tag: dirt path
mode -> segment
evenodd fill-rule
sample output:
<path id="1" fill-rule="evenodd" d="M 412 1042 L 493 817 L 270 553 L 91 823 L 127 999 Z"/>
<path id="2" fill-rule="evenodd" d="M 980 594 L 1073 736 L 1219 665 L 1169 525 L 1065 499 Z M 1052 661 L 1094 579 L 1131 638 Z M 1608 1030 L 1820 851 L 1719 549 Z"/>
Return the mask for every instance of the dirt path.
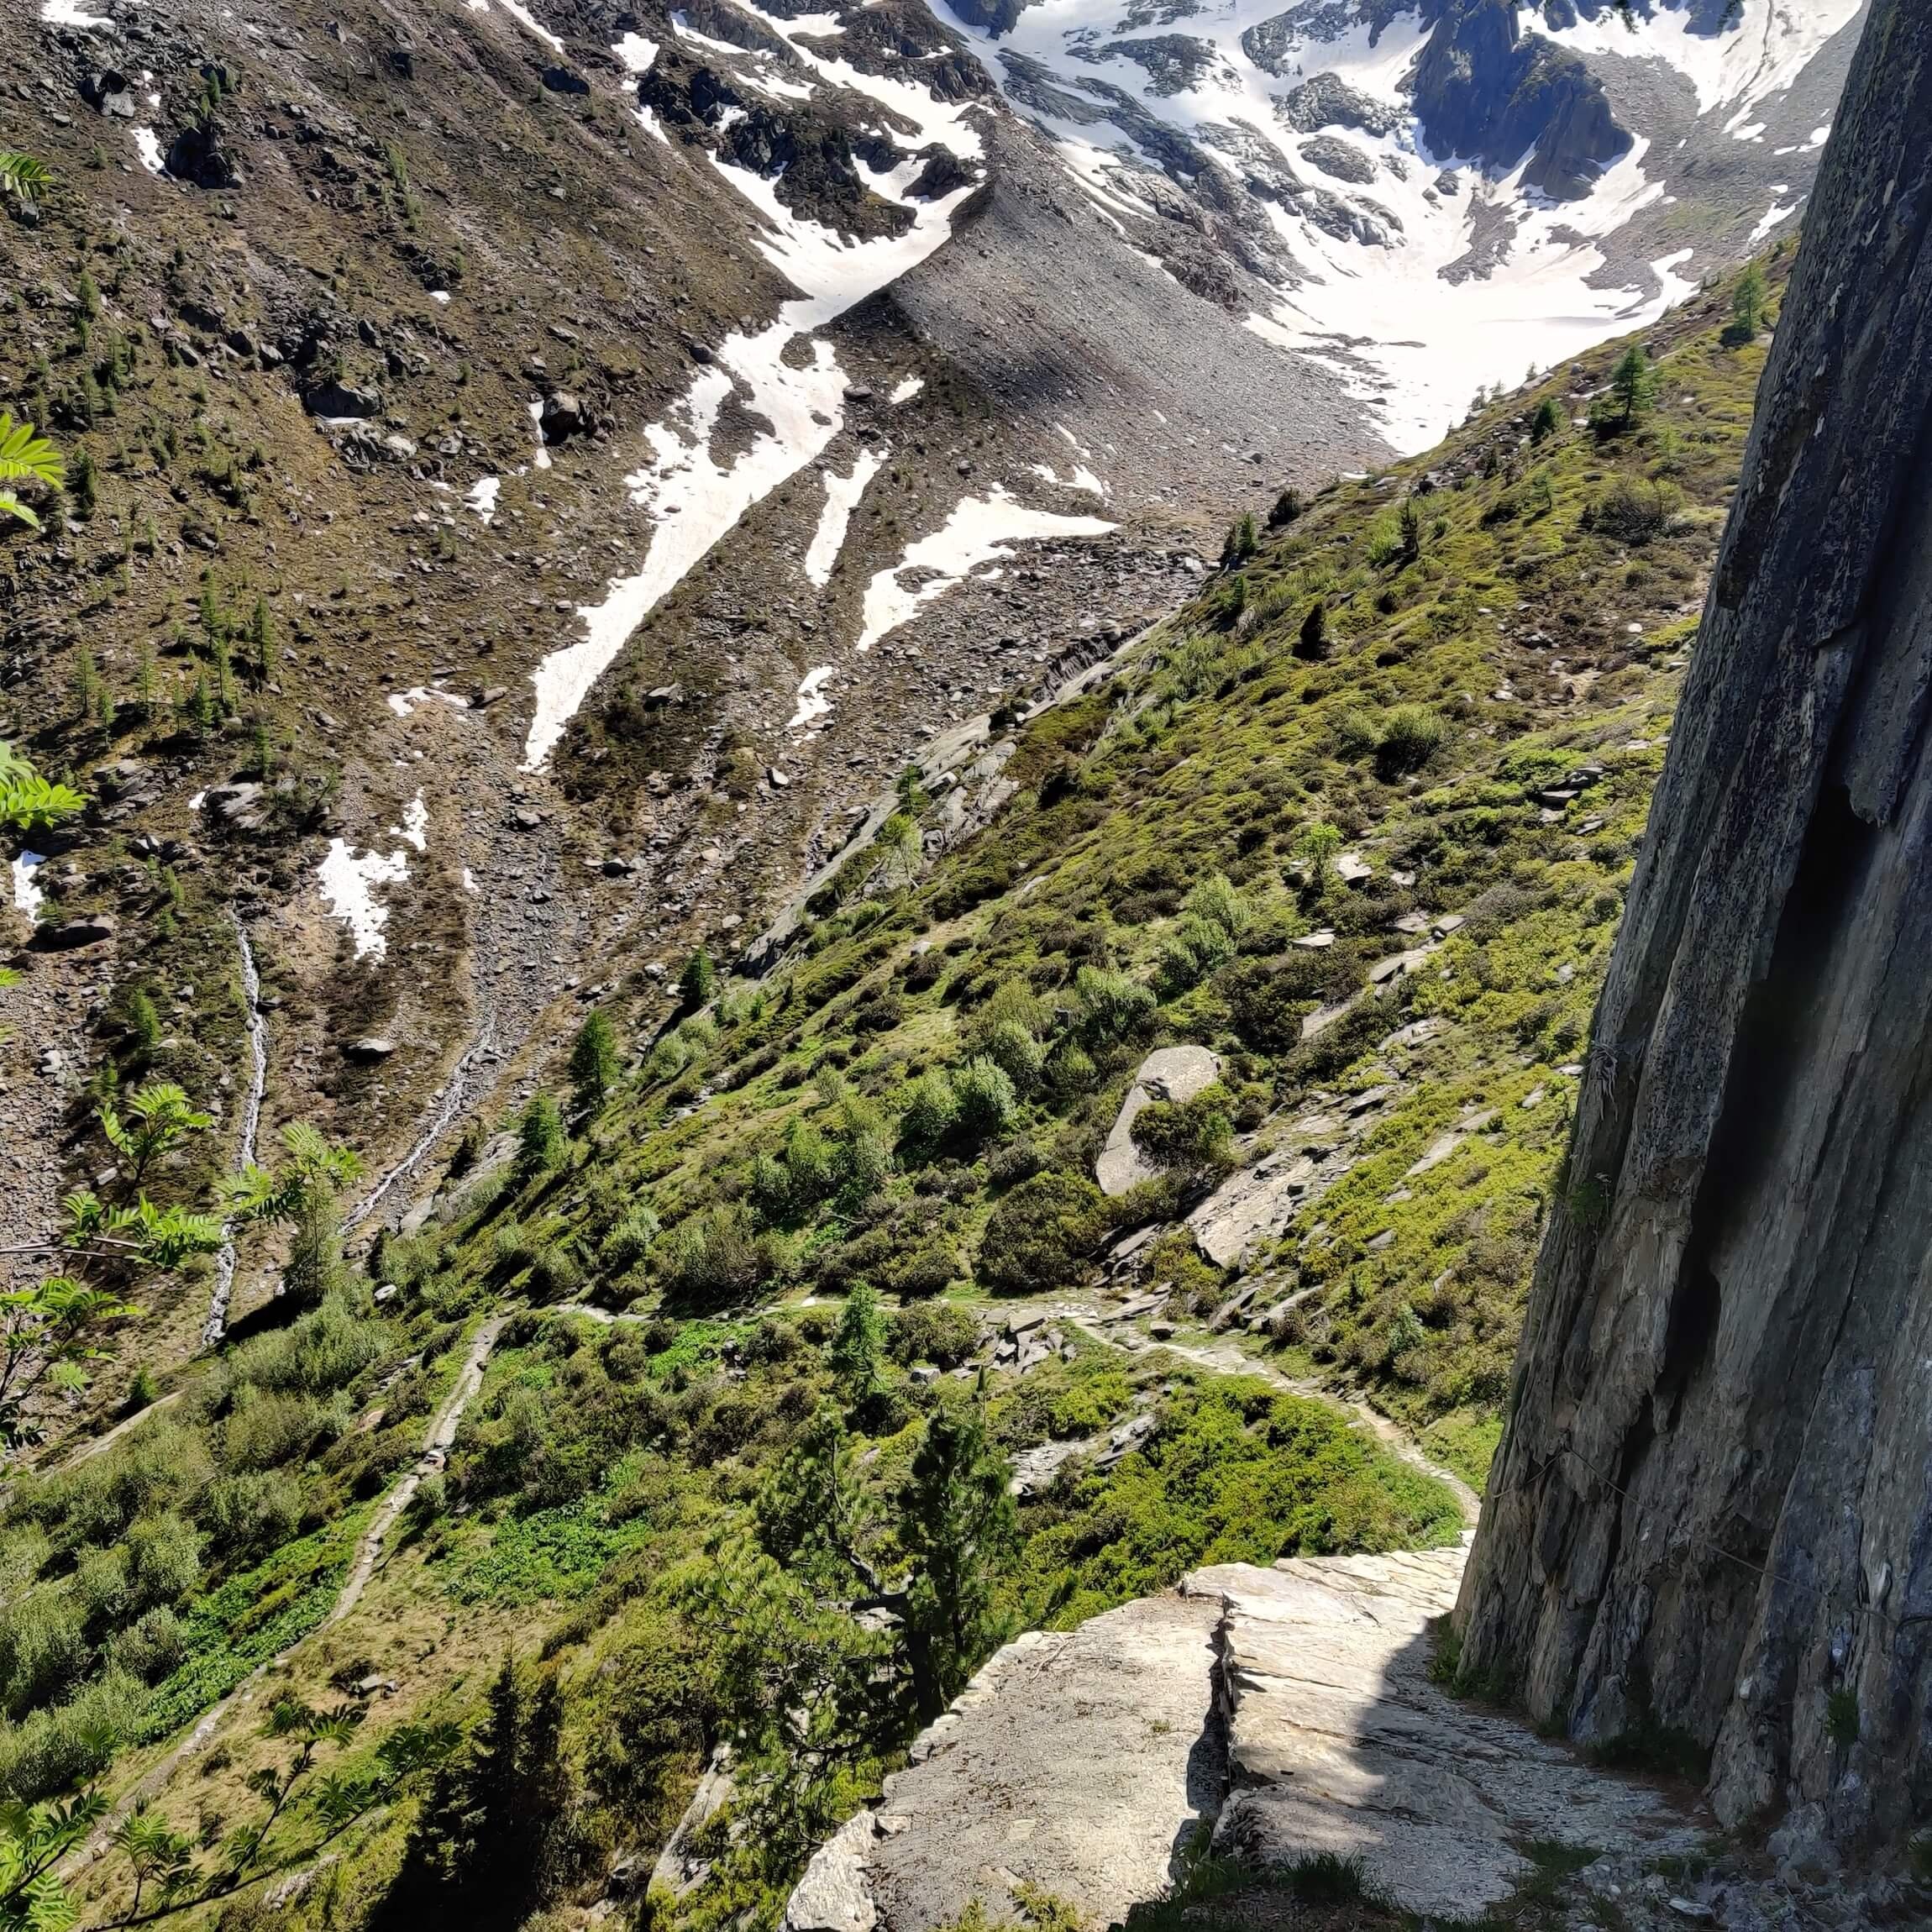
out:
<path id="1" fill-rule="evenodd" d="M 480 1388 L 488 1360 L 508 1315 L 506 1312 L 487 1318 L 476 1330 L 452 1386 L 433 1417 L 417 1462 L 391 1485 L 359 1541 L 355 1557 L 332 1607 L 318 1625 L 257 1667 L 234 1689 L 202 1714 L 191 1730 L 122 1794 L 86 1845 L 72 1855 L 62 1869 L 69 1872 L 103 1855 L 121 1821 L 138 1806 L 155 1797 L 184 1761 L 197 1754 L 227 1718 L 245 1708 L 265 1678 L 308 1639 L 340 1622 L 353 1609 L 376 1570 L 389 1533 L 427 1475 L 437 1467 L 454 1440 L 465 1410 Z M 102 1437 L 93 1447 L 97 1451 L 111 1438 Z"/>

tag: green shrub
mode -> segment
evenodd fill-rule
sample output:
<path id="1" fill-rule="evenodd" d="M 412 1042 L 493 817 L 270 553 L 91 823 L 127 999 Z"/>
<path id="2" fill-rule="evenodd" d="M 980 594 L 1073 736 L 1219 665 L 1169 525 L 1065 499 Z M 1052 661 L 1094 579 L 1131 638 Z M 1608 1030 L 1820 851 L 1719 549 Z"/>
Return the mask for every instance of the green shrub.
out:
<path id="1" fill-rule="evenodd" d="M 1389 711 L 1383 722 L 1374 748 L 1378 774 L 1388 782 L 1421 769 L 1438 753 L 1447 735 L 1447 726 L 1435 712 L 1418 705 L 1403 705 Z"/>
<path id="2" fill-rule="evenodd" d="M 659 1246 L 660 1278 L 668 1301 L 696 1310 L 720 1308 L 748 1299 L 776 1272 L 773 1248 L 757 1236 L 742 1207 L 722 1205 L 687 1218 L 673 1228 Z"/>
<path id="3" fill-rule="evenodd" d="M 890 1345 L 893 1357 L 903 1364 L 926 1360 L 942 1368 L 954 1368 L 977 1351 L 979 1336 L 979 1323 L 969 1310 L 956 1303 L 932 1300 L 900 1310 L 890 1320 Z"/>
<path id="4" fill-rule="evenodd" d="M 1135 1116 L 1129 1130 L 1134 1143 L 1158 1168 L 1194 1173 L 1226 1169 L 1233 1164 L 1231 1095 L 1216 1082 L 1187 1102 L 1151 1101 Z"/>
<path id="5" fill-rule="evenodd" d="M 660 1231 L 658 1218 L 650 1208 L 640 1204 L 631 1208 L 610 1227 L 599 1245 L 598 1257 L 606 1268 L 620 1273 L 645 1261 Z"/>
<path id="6" fill-rule="evenodd" d="M 23 1802 L 34 1802 L 90 1781 L 104 1771 L 122 1742 L 139 1732 L 146 1702 L 142 1685 L 123 1672 L 112 1670 L 57 1708 L 35 1711 L 23 1722 L 0 1729 L 0 1794 Z"/>
<path id="7" fill-rule="evenodd" d="M 1004 1068 L 989 1056 L 975 1057 L 953 1074 L 953 1137 L 969 1150 L 1011 1131 L 1017 1116 L 1018 1105 L 1014 1082 Z"/>
<path id="8" fill-rule="evenodd" d="M 224 1475 L 209 1484 L 197 1507 L 197 1520 L 223 1551 L 231 1556 L 251 1556 L 283 1543 L 294 1535 L 302 1516 L 302 1494 L 297 1481 L 282 1471 L 276 1470 Z"/>
<path id="9" fill-rule="evenodd" d="M 381 1355 L 389 1338 L 382 1323 L 358 1317 L 344 1295 L 328 1296 L 321 1305 L 286 1327 L 252 1338 L 235 1351 L 228 1362 L 228 1379 L 233 1388 L 249 1387 L 281 1393 L 328 1394 L 347 1384 Z"/>
<path id="10" fill-rule="evenodd" d="M 306 1394 L 273 1393 L 249 1386 L 239 1391 L 223 1431 L 224 1459 L 234 1470 L 264 1470 L 288 1462 L 321 1441 L 336 1438 L 347 1424 L 343 1414 Z"/>
<path id="11" fill-rule="evenodd" d="M 1158 1008 L 1153 991 L 1117 971 L 1084 965 L 1076 972 L 1074 990 L 1080 1012 L 1079 1024 L 1082 1037 L 1089 1045 L 1105 1047 L 1127 1043 L 1145 1036 L 1152 1027 Z"/>
<path id="12" fill-rule="evenodd" d="M 1089 1259 L 1110 1228 L 1107 1203 L 1098 1188 L 1082 1175 L 1052 1170 L 1021 1183 L 1002 1197 L 988 1220 L 975 1268 L 977 1277 L 990 1286 L 1013 1292 L 1038 1292 L 1072 1285 L 1084 1277 Z"/>

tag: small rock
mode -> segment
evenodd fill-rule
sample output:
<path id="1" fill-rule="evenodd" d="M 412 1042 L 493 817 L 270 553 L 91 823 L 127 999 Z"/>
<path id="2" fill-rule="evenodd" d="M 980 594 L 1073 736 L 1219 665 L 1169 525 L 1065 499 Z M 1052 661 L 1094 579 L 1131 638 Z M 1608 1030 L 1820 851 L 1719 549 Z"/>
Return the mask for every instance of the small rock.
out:
<path id="1" fill-rule="evenodd" d="M 373 1063 L 385 1059 L 396 1052 L 396 1042 L 385 1036 L 366 1036 L 348 1043 L 343 1049 L 345 1058 L 360 1063 Z"/>
<path id="2" fill-rule="evenodd" d="M 1683 1897 L 1673 1896 L 1668 1901 L 1668 1908 L 1672 1913 L 1685 1919 L 1703 1924 L 1714 1923 L 1717 1915 L 1711 1905 Z"/>
<path id="3" fill-rule="evenodd" d="M 543 823 L 541 813 L 530 806 L 521 806 L 513 811 L 511 816 L 512 824 L 520 830 L 528 831 L 537 829 Z"/>

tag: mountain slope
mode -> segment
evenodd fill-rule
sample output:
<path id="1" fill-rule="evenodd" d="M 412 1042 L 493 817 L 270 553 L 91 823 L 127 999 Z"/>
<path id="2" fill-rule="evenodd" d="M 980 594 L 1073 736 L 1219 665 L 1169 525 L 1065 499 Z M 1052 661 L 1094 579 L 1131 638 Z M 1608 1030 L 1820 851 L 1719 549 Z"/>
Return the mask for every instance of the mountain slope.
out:
<path id="1" fill-rule="evenodd" d="M 1021 1480 L 1016 1539 L 962 1664 L 1016 1621 L 1064 1627 L 1207 1562 L 1445 1540 L 1462 1520 L 1449 1491 L 1347 1424 L 1346 1401 L 1366 1394 L 1454 1469 L 1480 1480 L 1581 1059 L 1763 352 L 1719 340 L 1729 301 L 1708 300 L 1657 334 L 1658 402 L 1624 424 L 1607 352 L 1484 412 L 1428 459 L 1326 493 L 1127 649 L 1110 675 L 979 743 L 942 746 L 819 889 L 774 966 L 662 1029 L 648 973 L 602 1002 L 639 1062 L 562 1142 L 539 1126 L 481 1143 L 370 1257 L 367 1285 L 186 1377 L 181 1398 L 90 1464 L 34 1484 L 10 1533 L 46 1539 L 19 1599 L 50 1616 L 91 1563 L 100 1523 L 172 1515 L 201 1539 L 173 1659 L 144 1694 L 106 1648 L 82 1653 L 80 1704 L 136 1740 L 111 1774 L 192 1837 L 200 1814 L 245 1823 L 248 1777 L 291 1760 L 260 1724 L 276 1696 L 322 1706 L 361 1684 L 367 1729 L 327 1761 L 381 1794 L 386 1738 L 469 1715 L 507 1648 L 556 1681 L 559 1757 L 532 1769 L 559 1834 L 497 1903 L 564 1914 L 633 1898 L 690 1795 L 705 1795 L 658 1874 L 673 1923 L 768 1922 L 813 1845 L 891 1768 L 923 1709 L 911 1482 L 937 1418 L 975 1411 Z M 465 1757 L 328 1824 L 317 1798 L 291 1807 L 259 1869 L 293 1924 L 402 1910 L 411 1861 L 435 1857 Z M 1163 1043 L 1218 1052 L 1221 1078 L 1195 1101 L 1141 1114 L 1149 1179 L 1110 1198 L 1088 1179 L 1136 1070 Z M 865 1575 L 789 1521 L 827 1468 L 845 1470 Z M 41 1790 L 76 1745 L 56 1712 L 30 1708 L 8 1737 L 14 1788 Z M 1185 1220 L 1205 1194 L 1258 1184 L 1232 1266 L 1208 1259 L 1230 1217 Z M 432 1424 L 467 1356 L 481 1383 L 441 1446 Z M 127 1866 L 104 1856 L 86 1879 L 97 1916 L 129 1897 Z M 374 1499 L 401 1477 L 417 1495 L 377 1547 Z M 697 1783 L 708 1752 L 730 1739 L 739 1773 Z M 182 1758 L 167 1741 L 232 1685 Z M 864 1284 L 886 1291 L 889 1322 L 869 1343 Z M 341 1617 L 306 1640 L 360 1570 L 369 1581 Z"/>

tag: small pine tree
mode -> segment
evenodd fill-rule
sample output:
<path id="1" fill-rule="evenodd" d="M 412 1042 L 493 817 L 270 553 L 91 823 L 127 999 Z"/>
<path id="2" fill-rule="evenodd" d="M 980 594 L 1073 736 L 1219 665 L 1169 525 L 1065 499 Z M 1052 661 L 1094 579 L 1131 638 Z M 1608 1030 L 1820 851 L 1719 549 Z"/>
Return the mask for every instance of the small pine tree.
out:
<path id="1" fill-rule="evenodd" d="M 1555 400 L 1546 395 L 1541 402 L 1532 417 L 1530 427 L 1530 435 L 1533 444 L 1540 445 L 1562 428 L 1562 417 Z"/>
<path id="2" fill-rule="evenodd" d="M 204 732 L 213 729 L 218 721 L 218 709 L 206 673 L 198 674 L 186 701 L 186 711 L 189 722 L 198 732 Z"/>
<path id="3" fill-rule="evenodd" d="M 1399 514 L 1400 554 L 1404 563 L 1412 563 L 1419 558 L 1422 546 L 1422 522 L 1414 499 L 1411 496 L 1404 498 Z"/>
<path id="4" fill-rule="evenodd" d="M 1734 289 L 1732 301 L 1732 323 L 1725 333 L 1725 341 L 1734 347 L 1753 343 L 1764 325 L 1768 290 L 1761 268 L 1755 260 L 1747 264 Z"/>
<path id="5" fill-rule="evenodd" d="M 98 289 L 90 272 L 83 268 L 76 281 L 76 297 L 82 313 L 90 319 L 97 318 L 101 312 L 101 300 Z"/>
<path id="6" fill-rule="evenodd" d="M 1304 512 L 1305 504 L 1299 489 L 1290 486 L 1281 492 L 1269 512 L 1268 524 L 1270 529 L 1283 528 L 1298 520 Z"/>
<path id="7" fill-rule="evenodd" d="M 99 695 L 99 681 L 97 670 L 91 648 L 83 643 L 77 653 L 75 677 L 75 693 L 77 717 L 84 723 L 92 718 L 96 710 Z"/>
<path id="8" fill-rule="evenodd" d="M 103 682 L 96 691 L 95 716 L 96 722 L 103 733 L 112 733 L 115 727 L 117 717 L 117 708 L 111 691 Z"/>
<path id="9" fill-rule="evenodd" d="M 212 654 L 214 675 L 214 698 L 222 717 L 232 716 L 237 707 L 238 696 L 232 659 L 226 632 L 218 635 L 213 644 Z"/>
<path id="10" fill-rule="evenodd" d="M 1296 656 L 1310 660 L 1319 660 L 1326 657 L 1329 647 L 1326 603 L 1319 598 L 1310 608 L 1299 627 L 1295 650 Z"/>
<path id="11" fill-rule="evenodd" d="M 615 1031 L 601 1010 L 594 1010 L 585 1021 L 577 1035 L 569 1063 L 569 1072 L 580 1105 L 593 1108 L 602 1104 L 621 1074 L 621 1061 Z"/>
<path id="12" fill-rule="evenodd" d="M 688 1009 L 695 1011 L 706 1004 L 714 995 L 717 980 L 716 969 L 706 949 L 701 945 L 690 956 L 680 974 L 678 988 L 682 1003 Z"/>
<path id="13" fill-rule="evenodd" d="M 864 1282 L 855 1282 L 849 1289 L 839 1323 L 828 1349 L 828 1361 L 849 1404 L 861 1405 L 875 1394 L 881 1386 L 887 1326 L 877 1292 Z"/>
<path id="14" fill-rule="evenodd" d="M 87 451 L 83 448 L 77 449 L 69 471 L 69 488 L 76 514 L 83 517 L 91 517 L 97 507 L 98 490 L 96 466 Z"/>
<path id="15" fill-rule="evenodd" d="M 1221 560 L 1223 570 L 1233 570 L 1254 555 L 1258 546 L 1257 534 L 1252 514 L 1245 513 L 1230 527 L 1225 538 Z"/>
<path id="16" fill-rule="evenodd" d="M 933 1717 L 956 1697 L 1001 1634 L 994 1603 L 999 1567 L 1016 1538 L 1016 1512 L 1008 1488 L 1011 1468 L 987 1436 L 984 1415 L 975 1404 L 944 1406 L 932 1416 L 898 1497 L 900 1539 L 914 1567 L 907 1629 L 916 1689 L 922 1715 Z"/>
<path id="17" fill-rule="evenodd" d="M 564 1163 L 568 1146 L 562 1121 L 554 1102 L 541 1091 L 531 1098 L 520 1119 L 518 1127 L 518 1148 L 516 1163 L 518 1175 L 526 1180 L 555 1171 Z"/>
<path id="18" fill-rule="evenodd" d="M 1620 427 L 1628 430 L 1651 403 L 1654 395 L 1654 376 L 1649 358 L 1641 343 L 1634 343 L 1625 351 L 1611 376 L 1611 389 L 1620 411 Z"/>

